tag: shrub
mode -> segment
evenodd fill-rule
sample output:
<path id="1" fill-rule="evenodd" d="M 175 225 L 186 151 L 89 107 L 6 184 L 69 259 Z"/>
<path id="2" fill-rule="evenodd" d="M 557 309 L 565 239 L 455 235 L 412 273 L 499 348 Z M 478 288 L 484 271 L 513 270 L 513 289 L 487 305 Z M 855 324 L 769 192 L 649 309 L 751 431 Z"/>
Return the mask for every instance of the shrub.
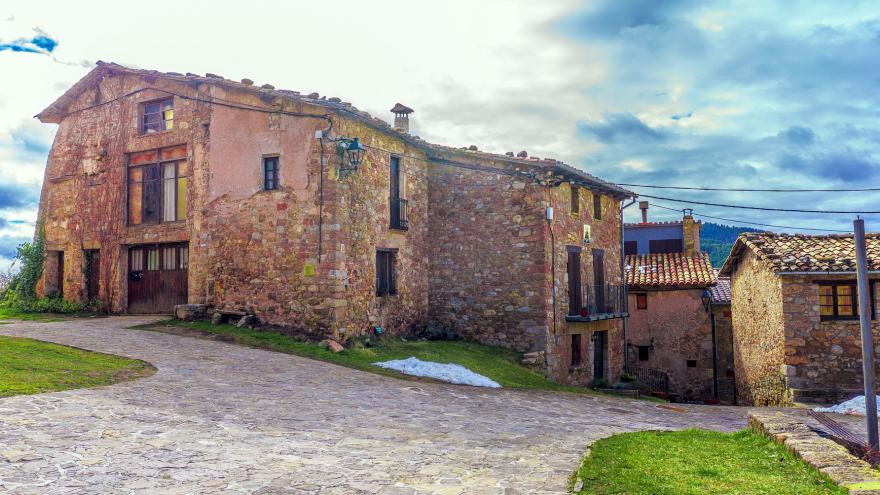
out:
<path id="1" fill-rule="evenodd" d="M 64 300 L 60 297 L 37 298 L 36 287 L 43 271 L 45 256 L 45 237 L 43 228 L 39 223 L 32 243 L 24 243 L 17 247 L 17 252 L 12 265 L 19 265 L 19 272 L 12 274 L 11 270 L 4 275 L 0 277 L 0 307 L 22 312 L 55 313 L 64 313 L 81 312 L 86 309 L 86 305 Z"/>

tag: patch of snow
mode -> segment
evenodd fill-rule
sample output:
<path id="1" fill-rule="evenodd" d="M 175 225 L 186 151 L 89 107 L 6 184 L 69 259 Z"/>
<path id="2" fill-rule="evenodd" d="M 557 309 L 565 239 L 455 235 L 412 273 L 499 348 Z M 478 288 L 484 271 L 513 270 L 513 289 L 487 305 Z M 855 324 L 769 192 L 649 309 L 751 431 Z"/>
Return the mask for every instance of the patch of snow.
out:
<path id="1" fill-rule="evenodd" d="M 866 400 L 863 394 L 840 404 L 832 406 L 815 408 L 814 410 L 818 412 L 834 413 L 866 416 Z M 880 409 L 880 395 L 877 396 L 878 409 Z"/>
<path id="2" fill-rule="evenodd" d="M 493 388 L 501 388 L 501 385 L 485 376 L 476 373 L 461 365 L 450 363 L 445 364 L 420 360 L 414 357 L 406 359 L 372 363 L 383 368 L 395 370 L 408 375 L 432 378 L 451 383 Z"/>

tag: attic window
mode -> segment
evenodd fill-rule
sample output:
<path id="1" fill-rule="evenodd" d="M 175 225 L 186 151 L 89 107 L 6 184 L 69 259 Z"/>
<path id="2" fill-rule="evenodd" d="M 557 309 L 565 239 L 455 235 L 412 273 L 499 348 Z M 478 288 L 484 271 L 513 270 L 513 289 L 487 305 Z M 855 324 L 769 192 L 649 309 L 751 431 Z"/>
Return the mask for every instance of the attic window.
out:
<path id="1" fill-rule="evenodd" d="M 173 119 L 174 115 L 173 102 L 173 97 L 164 99 L 143 103 L 141 132 L 145 134 L 169 130 L 173 129 Z"/>
<path id="2" fill-rule="evenodd" d="M 594 219 L 598 220 L 602 220 L 602 206 L 601 195 L 594 193 L 593 196 L 593 215 Z"/>
<path id="3" fill-rule="evenodd" d="M 578 214 L 580 210 L 579 189 L 575 186 L 572 185 L 570 192 L 570 198 L 571 202 L 570 206 L 570 210 L 572 214 Z"/>

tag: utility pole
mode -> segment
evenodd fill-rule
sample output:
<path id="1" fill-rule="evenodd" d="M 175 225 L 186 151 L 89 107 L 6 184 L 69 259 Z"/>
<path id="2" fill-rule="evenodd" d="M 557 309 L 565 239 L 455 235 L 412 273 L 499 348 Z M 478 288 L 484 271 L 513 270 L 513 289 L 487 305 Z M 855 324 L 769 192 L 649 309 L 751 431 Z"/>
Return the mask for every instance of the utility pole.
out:
<path id="1" fill-rule="evenodd" d="M 878 437 L 877 407 L 874 384 L 874 354 L 872 332 L 870 320 L 871 311 L 870 296 L 867 273 L 867 263 L 864 220 L 858 217 L 854 222 L 854 237 L 857 262 L 857 279 L 860 326 L 862 342 L 863 375 L 867 428 L 869 445 L 873 451 L 880 450 L 880 441 Z"/>

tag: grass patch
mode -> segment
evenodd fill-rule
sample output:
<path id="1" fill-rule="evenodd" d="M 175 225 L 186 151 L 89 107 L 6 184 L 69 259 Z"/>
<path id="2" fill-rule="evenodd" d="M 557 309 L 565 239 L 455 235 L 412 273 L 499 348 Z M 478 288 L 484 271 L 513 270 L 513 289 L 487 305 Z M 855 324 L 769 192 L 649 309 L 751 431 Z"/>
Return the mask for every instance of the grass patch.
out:
<path id="1" fill-rule="evenodd" d="M 516 352 L 501 348 L 460 341 L 406 341 L 396 338 L 386 337 L 378 341 L 373 347 L 357 348 L 348 348 L 341 352 L 334 353 L 315 344 L 299 341 L 278 332 L 239 328 L 233 325 L 213 325 L 207 322 L 184 322 L 169 319 L 169 321 L 139 326 L 133 328 L 152 330 L 220 340 L 248 346 L 307 357 L 365 371 L 412 380 L 416 378 L 372 365 L 376 362 L 414 357 L 427 361 L 459 364 L 490 378 L 507 388 L 574 392 L 581 393 L 597 393 L 588 389 L 557 384 L 547 379 L 541 374 L 520 365 L 521 355 Z"/>
<path id="2" fill-rule="evenodd" d="M 105 385 L 148 376 L 154 373 L 155 369 L 146 362 L 105 354 L 24 338 L 0 336 L 0 397 L 48 392 Z"/>
<path id="3" fill-rule="evenodd" d="M 619 434 L 596 442 L 573 479 L 573 486 L 581 479 L 584 487 L 577 493 L 583 495 L 629 494 L 634 495 L 827 495 L 844 495 L 848 492 L 780 446 L 759 435 L 746 430 L 731 434 L 695 429 L 674 432 L 642 432 Z"/>
<path id="4" fill-rule="evenodd" d="M 45 313 L 24 312 L 7 308 L 0 308 L 0 320 L 5 320 L 9 319 L 14 320 L 50 322 L 62 321 L 64 319 L 55 314 Z"/>

